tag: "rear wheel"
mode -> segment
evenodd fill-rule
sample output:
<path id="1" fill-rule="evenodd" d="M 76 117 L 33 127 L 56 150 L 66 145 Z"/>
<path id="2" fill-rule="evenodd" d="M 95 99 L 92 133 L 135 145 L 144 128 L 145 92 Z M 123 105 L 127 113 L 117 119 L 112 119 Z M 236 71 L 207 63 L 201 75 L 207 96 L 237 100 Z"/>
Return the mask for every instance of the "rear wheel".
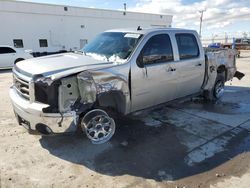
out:
<path id="1" fill-rule="evenodd" d="M 87 136 L 91 141 L 94 144 L 101 144 L 106 142 L 110 140 L 114 134 L 115 130 L 115 123 L 113 119 L 108 116 L 108 115 L 105 111 L 98 109 L 96 109 L 89 112 L 82 118 L 81 125 L 82 128 L 85 132 Z"/>
<path id="2" fill-rule="evenodd" d="M 205 100 L 212 101 L 220 99 L 224 93 L 225 77 L 225 71 L 221 71 L 223 72 L 218 72 L 217 75 L 213 88 L 210 90 L 205 90 L 203 94 L 203 95 L 205 99 Z"/>
<path id="3" fill-rule="evenodd" d="M 213 96 L 215 100 L 216 98 L 216 100 L 222 97 L 224 93 L 225 79 L 225 74 L 223 71 L 222 73 L 218 73 L 215 83 L 213 90 Z"/>

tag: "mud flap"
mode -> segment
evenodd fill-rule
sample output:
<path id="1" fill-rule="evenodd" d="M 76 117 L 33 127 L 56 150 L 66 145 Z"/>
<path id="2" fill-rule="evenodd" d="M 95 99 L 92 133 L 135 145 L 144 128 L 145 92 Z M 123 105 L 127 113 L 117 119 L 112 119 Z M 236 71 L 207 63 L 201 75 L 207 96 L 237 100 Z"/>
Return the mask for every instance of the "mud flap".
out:
<path id="1" fill-rule="evenodd" d="M 238 71 L 236 71 L 234 75 L 234 77 L 238 78 L 240 81 L 245 75 L 245 74 Z"/>

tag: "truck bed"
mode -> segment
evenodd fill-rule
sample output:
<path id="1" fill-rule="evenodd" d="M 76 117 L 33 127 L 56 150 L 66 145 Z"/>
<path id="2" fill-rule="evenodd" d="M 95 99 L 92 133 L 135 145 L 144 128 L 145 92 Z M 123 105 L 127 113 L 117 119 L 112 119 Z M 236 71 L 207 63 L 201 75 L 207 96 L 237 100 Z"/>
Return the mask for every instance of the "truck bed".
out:
<path id="1" fill-rule="evenodd" d="M 227 81 L 231 80 L 234 76 L 237 70 L 236 65 L 236 50 L 230 49 L 220 49 L 208 48 L 204 48 L 206 61 L 206 72 L 203 87 L 204 90 L 211 90 L 214 85 L 217 75 L 217 71 L 219 67 L 225 69 L 225 81 Z"/>

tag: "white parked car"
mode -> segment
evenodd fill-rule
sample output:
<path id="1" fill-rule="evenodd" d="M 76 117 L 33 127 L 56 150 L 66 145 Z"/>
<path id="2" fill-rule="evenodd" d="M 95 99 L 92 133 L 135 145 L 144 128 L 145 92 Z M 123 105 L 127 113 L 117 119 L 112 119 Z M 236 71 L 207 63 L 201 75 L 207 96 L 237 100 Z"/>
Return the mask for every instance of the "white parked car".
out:
<path id="1" fill-rule="evenodd" d="M 24 50 L 18 49 L 10 46 L 4 45 L 0 45 L 0 69 L 4 69 L 11 68 L 15 65 L 14 64 L 18 62 L 26 59 L 33 58 L 33 56 L 28 52 Z"/>

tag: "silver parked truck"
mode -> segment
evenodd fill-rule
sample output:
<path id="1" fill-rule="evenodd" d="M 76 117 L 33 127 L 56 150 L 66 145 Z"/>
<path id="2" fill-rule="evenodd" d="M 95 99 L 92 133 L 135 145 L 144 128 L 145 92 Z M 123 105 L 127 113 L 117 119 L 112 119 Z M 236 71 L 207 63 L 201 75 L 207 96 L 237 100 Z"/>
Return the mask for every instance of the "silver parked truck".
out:
<path id="1" fill-rule="evenodd" d="M 30 59 L 17 63 L 13 69 L 13 84 L 10 89 L 10 95 L 14 111 L 19 124 L 28 129 L 30 133 L 39 133 L 45 135 L 52 135 L 72 131 L 81 128 L 93 143 L 100 144 L 109 140 L 115 132 L 114 114 L 126 115 L 147 108 L 186 97 L 201 95 L 209 99 L 219 99 L 224 92 L 224 83 L 237 75 L 234 50 L 204 50 L 196 31 L 183 29 L 165 28 L 143 29 L 139 27 L 134 29 L 120 29 L 103 32 L 81 50 L 75 52 Z"/>

